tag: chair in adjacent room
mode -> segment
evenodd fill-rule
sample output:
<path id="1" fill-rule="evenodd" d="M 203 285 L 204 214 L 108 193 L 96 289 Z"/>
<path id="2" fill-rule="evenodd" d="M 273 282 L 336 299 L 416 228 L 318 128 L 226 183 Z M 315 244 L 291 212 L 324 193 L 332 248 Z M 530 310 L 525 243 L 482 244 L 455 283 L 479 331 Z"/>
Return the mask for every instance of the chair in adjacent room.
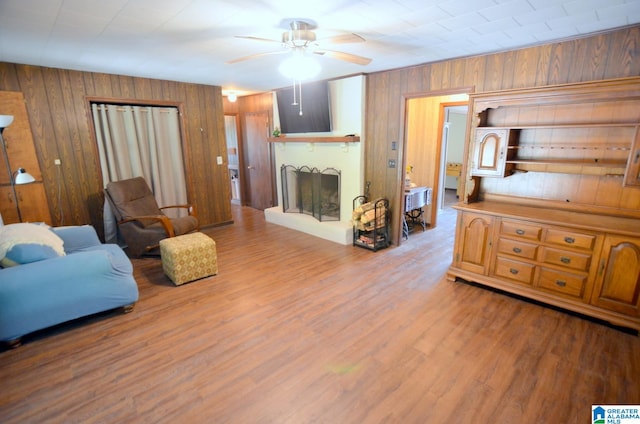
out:
<path id="1" fill-rule="evenodd" d="M 163 239 L 199 231 L 199 223 L 193 206 L 187 204 L 183 205 L 159 206 L 149 186 L 143 177 L 134 177 L 134 178 L 108 183 L 105 192 L 105 196 L 109 202 L 115 215 L 120 233 L 127 246 L 127 250 L 130 255 L 136 257 L 147 255 L 160 255 L 159 242 Z M 162 211 L 169 208 L 184 208 L 189 215 L 176 218 L 170 218 Z"/>

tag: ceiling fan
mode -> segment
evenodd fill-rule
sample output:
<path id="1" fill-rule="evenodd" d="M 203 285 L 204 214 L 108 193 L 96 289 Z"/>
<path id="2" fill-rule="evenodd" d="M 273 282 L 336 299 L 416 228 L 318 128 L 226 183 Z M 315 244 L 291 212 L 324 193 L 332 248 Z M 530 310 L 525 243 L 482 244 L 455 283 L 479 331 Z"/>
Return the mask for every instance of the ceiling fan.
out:
<path id="1" fill-rule="evenodd" d="M 235 36 L 239 38 L 265 42 L 278 43 L 286 49 L 270 52 L 253 54 L 226 62 L 228 64 L 236 63 L 264 56 L 288 53 L 292 51 L 298 53 L 307 51 L 314 54 L 321 55 L 341 60 L 360 65 L 366 65 L 370 63 L 372 59 L 357 55 L 338 51 L 325 49 L 320 47 L 322 43 L 340 44 L 364 42 L 364 38 L 356 34 L 350 33 L 338 35 L 317 40 L 314 30 L 318 27 L 313 23 L 301 20 L 293 20 L 289 23 L 290 29 L 282 33 L 281 40 L 271 39 L 249 36 Z"/>

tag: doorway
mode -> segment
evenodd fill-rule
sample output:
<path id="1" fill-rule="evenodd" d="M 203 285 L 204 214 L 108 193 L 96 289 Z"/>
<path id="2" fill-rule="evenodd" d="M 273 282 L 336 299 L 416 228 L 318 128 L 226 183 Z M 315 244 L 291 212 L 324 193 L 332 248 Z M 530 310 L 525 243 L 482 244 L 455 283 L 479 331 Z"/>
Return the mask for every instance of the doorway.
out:
<path id="1" fill-rule="evenodd" d="M 224 118 L 227 152 L 227 158 L 229 177 L 231 191 L 231 203 L 233 204 L 242 205 L 242 196 L 240 170 L 241 145 L 238 143 L 239 137 L 239 120 L 237 114 L 225 114 Z"/>
<path id="2" fill-rule="evenodd" d="M 447 163 L 461 163 L 463 154 L 466 136 L 466 111 L 462 108 L 468 106 L 468 94 L 471 90 L 465 89 L 451 92 L 433 93 L 424 93 L 405 98 L 404 143 L 403 168 L 406 169 L 412 186 L 432 188 L 432 202 L 424 211 L 427 226 L 434 229 L 437 225 L 438 214 L 442 209 L 446 198 L 447 187 L 451 185 L 451 180 L 447 178 Z M 458 121 L 462 118 L 462 139 L 458 141 L 459 126 L 452 127 L 451 119 L 455 119 L 454 126 Z M 456 185 L 460 178 L 456 178 Z"/>
<path id="3" fill-rule="evenodd" d="M 465 146 L 468 106 L 468 102 L 457 102 L 453 103 L 445 103 L 441 104 L 441 115 L 443 119 L 441 124 L 442 144 L 440 166 L 440 185 L 443 189 L 439 191 L 439 195 L 436 201 L 437 206 L 440 210 L 455 204 L 462 195 L 462 177 L 461 172 Z"/>
<path id="4" fill-rule="evenodd" d="M 276 185 L 273 171 L 275 167 L 271 143 L 266 142 L 270 132 L 270 114 L 266 112 L 255 112 L 244 115 L 244 129 L 245 141 L 243 155 L 246 167 L 240 176 L 244 178 L 244 186 L 245 190 L 242 196 L 243 204 L 259 210 L 265 210 L 275 205 L 276 194 Z"/>

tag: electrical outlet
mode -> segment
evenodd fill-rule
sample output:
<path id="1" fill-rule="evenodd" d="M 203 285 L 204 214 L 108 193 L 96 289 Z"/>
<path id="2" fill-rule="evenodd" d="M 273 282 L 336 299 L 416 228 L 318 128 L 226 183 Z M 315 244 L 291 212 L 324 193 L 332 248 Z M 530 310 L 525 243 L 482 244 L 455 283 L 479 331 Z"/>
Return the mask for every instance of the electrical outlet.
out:
<path id="1" fill-rule="evenodd" d="M 60 166 L 61 164 L 61 163 L 60 159 L 56 159 L 55 158 L 54 163 L 56 166 Z"/>
<path id="2" fill-rule="evenodd" d="M 222 156 L 217 156 L 217 163 L 218 165 L 222 165 L 223 164 L 223 160 Z"/>
<path id="3" fill-rule="evenodd" d="M 396 161 L 393 159 L 389 159 L 388 162 L 388 167 L 391 168 L 395 168 L 396 166 Z"/>

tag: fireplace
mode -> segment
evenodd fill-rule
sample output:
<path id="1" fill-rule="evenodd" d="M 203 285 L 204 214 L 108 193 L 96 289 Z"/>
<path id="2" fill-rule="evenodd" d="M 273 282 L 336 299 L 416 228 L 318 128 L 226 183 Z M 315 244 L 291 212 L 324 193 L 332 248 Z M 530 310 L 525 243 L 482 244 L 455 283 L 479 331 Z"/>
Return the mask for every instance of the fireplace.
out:
<path id="1" fill-rule="evenodd" d="M 296 213 L 310 215 L 319 221 L 340 221 L 340 171 L 333 168 L 327 168 L 321 171 L 307 166 L 297 167 L 290 165 L 281 165 L 281 178 L 283 202 L 282 204 L 284 213 Z"/>

